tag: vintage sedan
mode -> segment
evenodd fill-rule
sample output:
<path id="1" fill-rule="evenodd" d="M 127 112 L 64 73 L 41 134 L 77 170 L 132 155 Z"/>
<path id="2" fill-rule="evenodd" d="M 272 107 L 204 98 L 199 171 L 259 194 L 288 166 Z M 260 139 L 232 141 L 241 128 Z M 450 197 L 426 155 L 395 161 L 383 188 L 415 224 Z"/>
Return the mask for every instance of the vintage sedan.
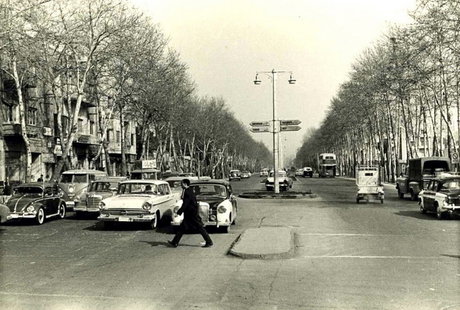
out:
<path id="1" fill-rule="evenodd" d="M 127 180 L 120 183 L 116 195 L 102 200 L 99 205 L 100 211 L 100 215 L 97 219 L 103 222 L 105 226 L 109 226 L 115 222 L 127 222 L 144 223 L 148 224 L 151 229 L 155 229 L 159 223 L 161 219 L 170 220 L 174 206 L 177 201 L 176 195 L 172 193 L 169 185 L 166 181 L 158 180 Z"/>
<path id="2" fill-rule="evenodd" d="M 434 212 L 436 213 L 438 219 L 444 219 L 448 214 L 451 218 L 455 215 L 460 215 L 460 175 L 443 174 L 429 181 L 427 188 L 423 190 L 419 193 L 419 204 L 421 213 Z"/>
<path id="3" fill-rule="evenodd" d="M 46 219 L 53 217 L 64 218 L 66 214 L 66 203 L 61 199 L 62 194 L 57 184 L 53 183 L 48 183 L 38 182 L 36 183 L 25 183 L 18 186 L 14 189 L 13 194 L 8 200 L 6 204 L 10 211 L 10 215 L 11 219 L 30 219 L 34 220 L 36 224 L 40 225 L 44 223 Z"/>
<path id="4" fill-rule="evenodd" d="M 74 210 L 77 217 L 79 217 L 84 214 L 99 214 L 100 211 L 99 206 L 100 203 L 103 199 L 114 196 L 117 192 L 119 183 L 127 179 L 126 177 L 104 177 L 92 182 L 88 189 L 86 193 L 82 194 L 81 198 L 80 203 L 75 205 Z"/>
<path id="5" fill-rule="evenodd" d="M 232 188 L 229 182 L 225 180 L 219 180 L 213 179 L 211 180 L 206 180 L 192 181 L 190 186 L 195 193 L 199 207 L 199 214 L 205 226 L 213 226 L 224 232 L 228 233 L 231 225 L 236 223 L 237 213 L 238 208 L 237 201 L 233 193 Z M 183 219 L 183 214 L 180 215 L 176 213 L 182 205 L 182 200 L 179 200 L 174 209 L 173 217 L 171 225 L 175 226 L 179 226 Z"/>
<path id="6" fill-rule="evenodd" d="M 293 182 L 292 178 L 287 175 L 286 171 L 282 170 L 279 170 L 277 176 L 280 189 L 281 190 L 287 190 L 290 188 L 292 188 Z M 269 177 L 265 180 L 265 186 L 268 191 L 274 190 L 274 172 L 270 171 Z"/>

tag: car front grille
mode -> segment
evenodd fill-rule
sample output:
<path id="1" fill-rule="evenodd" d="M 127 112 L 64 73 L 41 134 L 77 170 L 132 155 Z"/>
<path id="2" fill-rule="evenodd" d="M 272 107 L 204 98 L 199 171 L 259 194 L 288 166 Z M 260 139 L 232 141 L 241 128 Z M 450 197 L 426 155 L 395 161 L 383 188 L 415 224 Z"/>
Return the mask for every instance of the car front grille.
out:
<path id="1" fill-rule="evenodd" d="M 124 209 L 111 209 L 107 210 L 103 210 L 102 212 L 103 214 L 118 215 L 128 216 L 131 215 L 147 214 L 151 213 L 147 211 L 142 209 L 128 209 L 130 210 Z"/>
<path id="2" fill-rule="evenodd" d="M 87 208 L 97 208 L 102 200 L 102 196 L 101 196 L 95 195 L 97 196 L 91 196 L 87 198 Z"/>

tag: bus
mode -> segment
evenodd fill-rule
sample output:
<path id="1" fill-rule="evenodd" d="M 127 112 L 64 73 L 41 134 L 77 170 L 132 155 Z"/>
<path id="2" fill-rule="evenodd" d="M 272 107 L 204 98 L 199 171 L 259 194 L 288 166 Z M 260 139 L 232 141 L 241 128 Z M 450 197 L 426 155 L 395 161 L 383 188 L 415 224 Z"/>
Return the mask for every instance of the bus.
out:
<path id="1" fill-rule="evenodd" d="M 332 153 L 320 153 L 318 159 L 319 177 L 335 177 L 336 173 L 336 167 L 337 163 L 336 159 L 336 155 Z"/>

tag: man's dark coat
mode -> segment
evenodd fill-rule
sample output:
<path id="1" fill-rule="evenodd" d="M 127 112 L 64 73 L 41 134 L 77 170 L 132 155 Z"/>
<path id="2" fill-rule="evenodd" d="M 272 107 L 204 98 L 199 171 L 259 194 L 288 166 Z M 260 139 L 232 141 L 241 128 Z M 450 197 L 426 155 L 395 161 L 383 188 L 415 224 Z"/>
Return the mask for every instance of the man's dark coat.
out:
<path id="1" fill-rule="evenodd" d="M 203 227 L 204 225 L 198 212 L 198 205 L 195 194 L 190 186 L 184 190 L 182 199 L 183 201 L 181 208 L 178 210 L 178 214 L 184 214 L 184 218 L 181 224 L 182 228 L 186 230 L 195 230 L 199 227 Z"/>

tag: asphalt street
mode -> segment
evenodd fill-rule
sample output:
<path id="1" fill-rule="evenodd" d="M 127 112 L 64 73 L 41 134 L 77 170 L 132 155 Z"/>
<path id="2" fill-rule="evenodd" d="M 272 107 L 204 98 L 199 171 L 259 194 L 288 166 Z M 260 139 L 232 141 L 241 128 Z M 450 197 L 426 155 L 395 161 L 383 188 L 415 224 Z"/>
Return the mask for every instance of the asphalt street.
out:
<path id="1" fill-rule="evenodd" d="M 343 179 L 300 178 L 294 185 L 293 191 L 311 189 L 317 198 L 289 199 L 239 199 L 239 212 L 237 222 L 228 234 L 210 231 L 214 244 L 213 248 L 200 248 L 201 236 L 196 234 L 185 235 L 178 249 L 168 247 L 166 241 L 172 239 L 172 231 L 166 226 L 154 232 L 135 225 L 120 225 L 106 231 L 94 218 L 78 219 L 71 214 L 64 220 L 51 220 L 40 226 L 17 223 L 1 225 L 0 302 L 2 309 L 418 309 L 434 309 L 447 310 L 460 309 L 460 258 L 459 219 L 438 221 L 433 214 L 423 215 L 419 213 L 417 203 L 408 200 L 399 200 L 393 186 L 385 186 L 385 202 L 355 203 L 356 187 L 353 180 Z M 234 243 L 245 230 L 260 227 L 278 227 L 291 230 L 295 239 L 293 256 L 277 259 L 246 259 L 227 254 Z M 259 176 L 254 176 L 247 180 L 231 182 L 236 193 L 263 188 Z"/>

